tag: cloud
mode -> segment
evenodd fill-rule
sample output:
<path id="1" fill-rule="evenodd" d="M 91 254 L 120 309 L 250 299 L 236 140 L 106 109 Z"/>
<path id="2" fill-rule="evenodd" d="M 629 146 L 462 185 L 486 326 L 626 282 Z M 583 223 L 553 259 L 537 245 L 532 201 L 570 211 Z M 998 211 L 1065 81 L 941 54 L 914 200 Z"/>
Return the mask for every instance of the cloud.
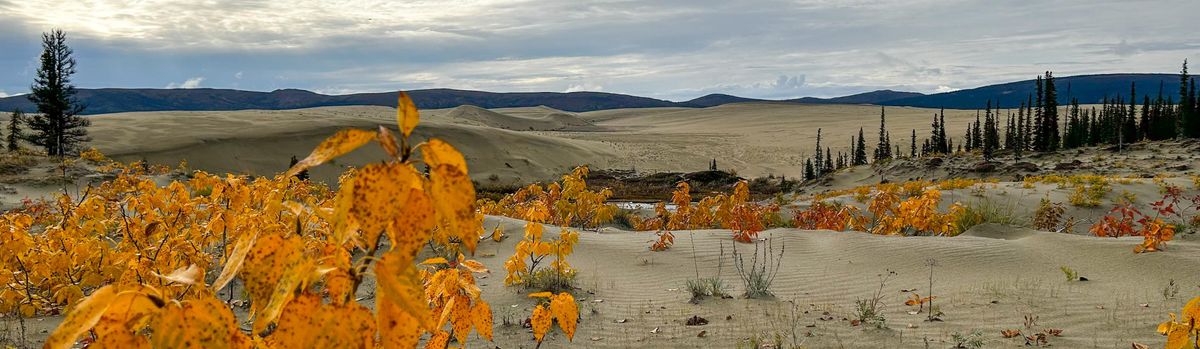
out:
<path id="1" fill-rule="evenodd" d="M 596 92 L 603 91 L 603 86 L 601 85 L 590 83 L 581 83 L 579 84 L 573 84 L 569 86 L 563 91 L 568 93 L 573 92 L 584 92 L 582 91 Z"/>
<path id="2" fill-rule="evenodd" d="M 178 84 L 173 82 L 168 84 L 165 88 L 170 89 L 191 89 L 200 87 L 200 84 L 206 79 L 203 77 L 195 77 L 187 79 L 183 82 Z"/>
<path id="3" fill-rule="evenodd" d="M 4 91 L 4 90 L 0 90 L 0 98 L 3 98 L 11 96 Z"/>
<path id="4" fill-rule="evenodd" d="M 36 65 L 39 32 L 53 26 L 64 29 L 80 63 L 75 81 L 83 87 L 130 87 L 161 86 L 161 76 L 179 76 L 180 72 L 205 72 L 204 85 L 262 90 L 297 88 L 357 92 L 436 87 L 506 91 L 558 91 L 602 87 L 604 91 L 683 101 L 712 91 L 761 98 L 837 95 L 885 89 L 933 92 L 944 86 L 968 87 L 1030 78 L 1048 69 L 1061 76 L 1109 72 L 1175 72 L 1183 58 L 1200 59 L 1191 26 L 1200 5 L 1196 0 L 1161 0 L 1150 6 L 1136 2 L 1108 0 L 1066 0 L 1050 2 L 835 0 L 759 0 L 755 1 L 667 0 L 648 2 L 624 0 L 418 0 L 404 1 L 366 0 L 351 2 L 317 0 L 265 1 L 212 0 L 199 2 L 120 0 L 61 1 L 47 0 L 0 0 L 0 61 L 0 75 L 21 78 L 0 80 L 0 90 L 26 90 Z M 1047 13 L 1088 13 L 1039 21 Z M 1130 26 L 1129 18 L 1154 18 Z"/>

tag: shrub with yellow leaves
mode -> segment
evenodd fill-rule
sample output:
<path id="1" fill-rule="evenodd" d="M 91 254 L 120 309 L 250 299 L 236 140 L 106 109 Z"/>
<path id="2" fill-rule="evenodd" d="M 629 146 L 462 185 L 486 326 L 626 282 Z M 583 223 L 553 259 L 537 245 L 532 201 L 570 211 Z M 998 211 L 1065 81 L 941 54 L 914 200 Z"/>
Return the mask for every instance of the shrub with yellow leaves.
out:
<path id="1" fill-rule="evenodd" d="M 505 263 L 506 274 L 505 285 L 522 285 L 527 288 L 556 290 L 569 288 L 576 272 L 565 259 L 572 253 L 579 238 L 579 233 L 565 228 L 561 229 L 557 240 L 550 241 L 544 238 L 544 224 L 549 214 L 545 206 L 530 206 L 522 218 L 527 221 L 525 226 L 523 240 L 516 244 L 514 253 Z M 547 257 L 555 257 L 547 266 L 543 265 Z"/>
<path id="2" fill-rule="evenodd" d="M 1178 317 L 1173 313 L 1169 314 L 1171 319 L 1160 324 L 1157 329 L 1159 333 L 1168 337 L 1164 348 L 1171 349 L 1183 349 L 1196 348 L 1200 347 L 1200 297 L 1196 297 L 1187 303 L 1182 309 Z"/>
<path id="3" fill-rule="evenodd" d="M 475 250 L 483 226 L 474 208 L 475 195 L 462 154 L 438 138 L 414 146 L 408 142 L 420 116 L 406 93 L 400 93 L 398 111 L 399 143 L 387 127 L 375 131 L 345 129 L 325 140 L 287 172 L 270 178 L 221 177 L 195 171 L 192 179 L 160 187 L 140 174 L 139 165 L 119 169 L 116 179 L 87 190 L 77 201 L 63 195 L 47 209 L 15 210 L 0 217 L 0 274 L 21 279 L 7 281 L 18 286 L 0 291 L 0 310 L 17 308 L 25 315 L 61 308 L 67 311 L 63 322 L 49 337 L 46 348 L 68 348 L 83 334 L 102 347 L 240 348 L 265 347 L 414 348 L 428 332 L 427 348 L 446 348 L 452 338 L 462 345 L 472 330 L 485 339 L 492 339 L 492 310 L 482 299 L 472 274 L 487 271 L 480 263 L 464 257 Z M 335 158 L 374 140 L 388 153 L 388 159 L 344 174 L 336 194 L 323 186 L 295 179 L 292 175 Z M 251 333 L 242 332 L 229 306 L 217 299 L 217 293 L 240 280 L 249 299 L 253 321 Z M 372 270 L 375 278 L 375 311 L 360 304 L 355 296 Z M 440 255 L 417 266 L 416 254 L 428 243 Z M 430 168 L 427 176 L 414 169 L 418 160 Z"/>
<path id="4" fill-rule="evenodd" d="M 573 339 L 579 316 L 578 305 L 573 297 L 569 293 L 563 292 L 556 295 L 550 292 L 537 292 L 528 296 L 541 299 L 532 312 L 530 319 L 530 324 L 539 347 L 554 323 L 558 323 L 560 328 L 567 336 L 569 341 Z"/>
<path id="5" fill-rule="evenodd" d="M 485 214 L 521 218 L 525 216 L 530 208 L 537 206 L 545 208 L 547 212 L 544 223 L 562 226 L 592 229 L 614 220 L 618 207 L 606 202 L 614 194 L 610 189 L 604 188 L 598 191 L 588 190 L 586 180 L 589 170 L 587 166 L 581 166 L 562 176 L 559 182 L 551 183 L 544 188 L 539 184 L 532 184 L 502 198 L 498 201 L 483 199 L 478 202 L 479 211 Z"/>

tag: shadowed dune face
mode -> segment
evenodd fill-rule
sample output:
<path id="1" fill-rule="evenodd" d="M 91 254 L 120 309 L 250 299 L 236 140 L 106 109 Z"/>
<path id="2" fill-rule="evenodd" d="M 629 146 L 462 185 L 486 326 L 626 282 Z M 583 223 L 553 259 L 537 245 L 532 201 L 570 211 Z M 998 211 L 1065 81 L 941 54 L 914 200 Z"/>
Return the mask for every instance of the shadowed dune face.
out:
<path id="1" fill-rule="evenodd" d="M 92 116 L 93 146 L 115 159 L 124 161 L 147 160 L 158 163 L 174 164 L 185 159 L 191 168 L 217 173 L 228 172 L 271 175 L 287 169 L 291 156 L 302 158 L 325 138 L 343 128 L 373 129 L 381 125 L 394 125 L 395 109 L 383 107 L 331 107 L 283 111 L 125 113 Z M 450 140 L 467 158 L 473 179 L 485 183 L 506 184 L 553 178 L 580 164 L 607 167 L 609 160 L 617 157 L 611 146 L 599 142 L 551 137 L 529 132 L 517 132 L 501 128 L 477 125 L 447 116 L 443 109 L 424 113 L 423 127 L 414 132 L 414 139 L 440 138 Z M 379 147 L 364 147 L 332 163 L 311 170 L 312 178 L 332 183 L 346 166 L 360 166 L 384 157 Z"/>

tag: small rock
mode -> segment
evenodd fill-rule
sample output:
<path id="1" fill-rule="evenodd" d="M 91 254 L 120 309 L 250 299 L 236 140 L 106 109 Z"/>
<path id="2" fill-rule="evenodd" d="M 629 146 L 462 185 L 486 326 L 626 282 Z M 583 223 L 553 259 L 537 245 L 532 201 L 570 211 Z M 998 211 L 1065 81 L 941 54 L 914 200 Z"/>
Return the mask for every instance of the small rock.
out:
<path id="1" fill-rule="evenodd" d="M 1018 162 L 1011 165 L 1009 165 L 1008 169 L 1017 171 L 1030 172 L 1036 172 L 1040 169 L 1037 165 L 1030 162 Z"/>
<path id="2" fill-rule="evenodd" d="M 697 337 L 702 338 L 706 337 L 707 333 L 707 331 L 705 330 L 703 330 L 698 333 Z"/>
<path id="3" fill-rule="evenodd" d="M 996 170 L 997 166 L 997 162 L 983 161 L 985 162 L 980 162 L 974 165 L 971 169 L 972 172 L 991 172 Z"/>
<path id="4" fill-rule="evenodd" d="M 707 325 L 709 322 L 705 319 L 701 317 L 694 315 L 686 320 L 686 325 L 689 326 Z"/>
<path id="5" fill-rule="evenodd" d="M 625 319 L 618 319 L 620 320 L 615 320 L 615 323 L 625 323 L 629 320 Z"/>
<path id="6" fill-rule="evenodd" d="M 598 337 L 591 337 L 590 340 L 593 341 L 599 341 L 603 339 L 604 338 Z"/>

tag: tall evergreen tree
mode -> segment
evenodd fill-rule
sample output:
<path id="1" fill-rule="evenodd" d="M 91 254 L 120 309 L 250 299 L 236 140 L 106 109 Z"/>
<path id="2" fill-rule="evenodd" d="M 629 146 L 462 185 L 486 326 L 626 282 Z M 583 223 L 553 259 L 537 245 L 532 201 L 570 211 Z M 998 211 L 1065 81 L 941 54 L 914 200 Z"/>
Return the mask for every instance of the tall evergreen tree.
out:
<path id="1" fill-rule="evenodd" d="M 822 171 L 824 162 L 823 157 L 823 150 L 821 144 L 821 135 L 822 129 L 818 128 L 816 140 L 815 152 L 814 157 L 814 175 L 818 177 L 823 175 L 824 171 Z"/>
<path id="2" fill-rule="evenodd" d="M 804 175 L 804 180 L 810 180 L 815 179 L 815 174 L 811 158 L 805 160 Z"/>
<path id="3" fill-rule="evenodd" d="M 826 150 L 825 163 L 824 168 L 821 175 L 824 175 L 832 173 L 834 169 L 834 165 L 832 159 L 831 150 L 827 146 L 825 152 Z"/>
<path id="4" fill-rule="evenodd" d="M 983 139 L 981 119 L 980 120 L 980 115 L 977 110 L 976 120 L 973 126 L 971 144 L 972 150 L 982 148 Z"/>
<path id="5" fill-rule="evenodd" d="M 946 124 L 944 116 L 944 108 L 941 108 L 939 112 L 939 133 L 938 138 L 939 144 L 937 144 L 940 153 L 950 153 L 952 149 L 950 145 L 950 141 L 946 133 Z"/>
<path id="6" fill-rule="evenodd" d="M 71 82 L 71 77 L 75 72 L 75 61 L 72 56 L 73 52 L 66 44 L 66 36 L 62 31 L 57 29 L 42 35 L 43 52 L 40 57 L 40 64 L 28 98 L 36 105 L 39 113 L 32 116 L 28 121 L 28 126 L 32 133 L 25 136 L 25 140 L 44 149 L 49 156 L 60 156 L 75 151 L 85 142 L 89 140 L 86 128 L 90 125 L 90 121 L 80 116 L 83 108 L 75 98 L 76 89 Z"/>
<path id="7" fill-rule="evenodd" d="M 915 158 L 917 157 L 916 142 L 916 130 L 912 129 L 911 141 L 910 148 L 910 156 L 911 158 Z"/>
<path id="8" fill-rule="evenodd" d="M 1034 131 L 1033 150 L 1038 151 L 1043 151 L 1047 150 L 1048 136 L 1045 124 L 1044 108 L 1043 107 L 1045 93 L 1044 90 L 1044 83 L 1040 74 L 1036 80 L 1036 91 L 1035 89 L 1036 98 L 1035 102 L 1032 106 L 1034 115 Z"/>
<path id="9" fill-rule="evenodd" d="M 865 142 L 863 129 L 864 128 L 860 127 L 860 131 L 857 139 L 856 146 L 854 152 L 852 164 L 855 166 L 866 165 L 868 161 L 865 148 Z"/>
<path id="10" fill-rule="evenodd" d="M 1127 144 L 1134 143 L 1140 140 L 1141 136 L 1138 131 L 1136 120 L 1136 84 L 1131 82 L 1130 98 L 1128 108 L 1122 123 L 1122 133 L 1124 137 L 1123 142 Z"/>
<path id="11" fill-rule="evenodd" d="M 989 161 L 993 159 L 999 144 L 999 138 L 996 119 L 996 114 L 993 113 L 990 99 L 987 103 L 984 130 L 984 134 L 982 138 L 983 144 L 982 146 L 984 159 Z"/>
<path id="12" fill-rule="evenodd" d="M 931 128 L 931 132 L 930 137 L 927 141 L 928 146 L 922 151 L 933 153 L 940 152 L 940 147 L 937 145 L 940 144 L 939 135 L 939 128 L 938 115 L 934 114 L 932 119 Z M 937 150 L 929 149 L 935 147 L 939 148 Z"/>
<path id="13" fill-rule="evenodd" d="M 1184 59 L 1180 73 L 1180 90 L 1179 92 L 1180 102 L 1178 106 L 1178 120 L 1176 124 L 1177 134 L 1180 137 L 1192 137 L 1195 122 L 1192 115 L 1192 101 L 1189 97 L 1188 84 L 1190 77 L 1188 71 L 1188 61 Z"/>
<path id="14" fill-rule="evenodd" d="M 1043 113 L 1045 120 L 1043 127 L 1047 128 L 1046 150 L 1051 151 L 1055 151 L 1059 149 L 1061 141 L 1058 125 L 1059 121 L 1057 96 L 1054 78 L 1051 71 L 1045 72 L 1045 82 L 1043 103 L 1044 109 Z"/>
<path id="15" fill-rule="evenodd" d="M 23 136 L 22 125 L 24 121 L 24 113 L 19 110 L 14 110 L 11 115 L 6 137 L 6 147 L 8 151 L 12 152 L 20 149 L 20 141 Z"/>
<path id="16" fill-rule="evenodd" d="M 875 153 L 875 160 L 877 161 L 885 159 L 890 159 L 892 156 L 892 150 L 890 142 L 890 136 L 886 129 L 886 113 L 884 107 L 881 106 L 879 141 Z"/>

